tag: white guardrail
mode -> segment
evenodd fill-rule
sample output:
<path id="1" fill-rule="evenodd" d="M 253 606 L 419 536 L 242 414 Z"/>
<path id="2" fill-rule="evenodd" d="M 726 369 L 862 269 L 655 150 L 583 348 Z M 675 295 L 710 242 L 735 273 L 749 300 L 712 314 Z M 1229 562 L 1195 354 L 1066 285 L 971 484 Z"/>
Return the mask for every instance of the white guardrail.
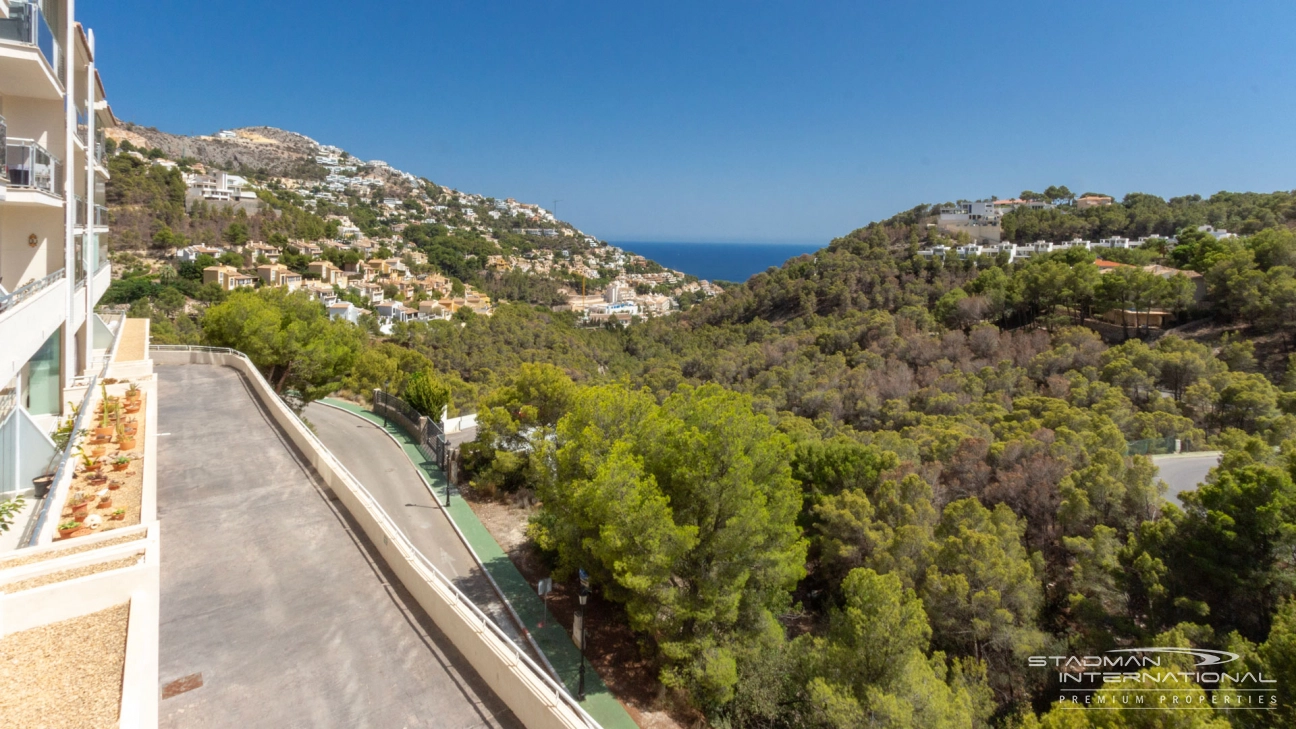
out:
<path id="1" fill-rule="evenodd" d="M 431 575 L 440 587 L 450 592 L 459 604 L 468 609 L 484 629 L 510 649 L 516 661 L 527 668 L 530 675 L 541 682 L 551 690 L 555 701 L 565 706 L 589 729 L 602 729 L 597 721 L 593 719 L 575 699 L 480 609 L 413 544 L 371 493 L 346 468 L 286 404 L 279 398 L 259 370 L 244 353 L 234 349 L 193 345 L 151 345 L 150 352 L 175 352 L 202 353 L 232 357 L 241 360 L 263 390 L 275 398 L 275 404 L 290 415 L 321 456 L 355 493 L 363 497 L 367 508 L 379 515 L 384 533 L 394 537 L 405 551 L 417 558 L 422 568 Z M 519 719 L 529 726 L 531 717 L 519 714 Z"/>

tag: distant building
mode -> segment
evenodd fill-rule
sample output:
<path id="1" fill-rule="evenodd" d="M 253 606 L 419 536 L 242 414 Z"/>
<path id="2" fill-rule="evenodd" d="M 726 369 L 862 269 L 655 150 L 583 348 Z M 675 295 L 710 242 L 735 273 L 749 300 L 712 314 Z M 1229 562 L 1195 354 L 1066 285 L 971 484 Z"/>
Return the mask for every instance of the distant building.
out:
<path id="1" fill-rule="evenodd" d="M 354 324 L 358 323 L 359 317 L 364 311 L 350 302 L 342 301 L 328 305 L 328 314 L 331 319 L 343 319 Z"/>
<path id="2" fill-rule="evenodd" d="M 290 292 L 299 289 L 302 284 L 302 276 L 292 271 L 282 264 L 271 264 L 257 266 L 257 274 L 266 285 L 287 288 Z"/>
<path id="3" fill-rule="evenodd" d="M 238 288 L 254 287 L 256 278 L 250 275 L 244 274 L 234 267 L 225 265 L 206 267 L 203 271 L 203 284 L 216 283 L 225 291 L 232 291 Z"/>
<path id="4" fill-rule="evenodd" d="M 187 186 L 186 197 L 186 208 L 192 210 L 195 203 L 201 201 L 209 205 L 243 210 L 249 215 L 256 215 L 261 210 L 261 202 L 253 191 L 245 189 L 246 182 L 243 178 L 229 174 L 223 171 L 217 171 L 210 175 L 194 173 L 185 176 Z"/>
<path id="5" fill-rule="evenodd" d="M 1113 203 L 1113 198 L 1107 196 L 1089 195 L 1075 199 L 1075 207 L 1079 209 L 1084 209 L 1092 207 L 1109 205 Z"/>

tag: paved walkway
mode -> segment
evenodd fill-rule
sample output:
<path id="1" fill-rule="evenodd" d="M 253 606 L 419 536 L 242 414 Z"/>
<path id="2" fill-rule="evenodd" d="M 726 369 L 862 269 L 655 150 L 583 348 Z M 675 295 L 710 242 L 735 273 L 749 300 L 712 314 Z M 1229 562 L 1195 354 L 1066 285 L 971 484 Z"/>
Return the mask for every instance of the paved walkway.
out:
<path id="1" fill-rule="evenodd" d="M 518 727 L 522 726 L 397 582 L 360 531 L 336 503 L 327 500 L 314 477 L 261 410 L 241 376 L 230 367 L 159 365 L 159 514 L 162 525 L 160 662 L 162 727 L 373 727 Z"/>
<path id="2" fill-rule="evenodd" d="M 569 634 L 570 626 L 562 626 L 546 611 L 532 584 L 525 579 L 465 501 L 452 490 L 451 505 L 446 511 L 461 531 L 526 627 L 572 694 L 576 693 L 580 656 Z M 594 670 L 586 664 L 586 699 L 582 704 L 586 711 L 606 729 L 636 729 L 636 724 L 618 700 L 608 690 Z M 382 418 L 351 403 L 327 398 L 327 403 L 343 408 L 383 428 L 400 442 L 409 462 L 417 464 L 431 483 L 435 493 L 443 496 L 447 487 L 444 475 L 435 465 L 427 463 L 406 433 L 398 427 L 385 424 Z M 352 463 L 343 459 L 344 465 L 351 469 Z"/>
<path id="3" fill-rule="evenodd" d="M 123 326 L 115 360 L 119 362 L 132 361 L 140 361 L 146 359 L 146 335 L 148 320 L 138 318 L 132 319 L 128 318 L 124 320 Z"/>

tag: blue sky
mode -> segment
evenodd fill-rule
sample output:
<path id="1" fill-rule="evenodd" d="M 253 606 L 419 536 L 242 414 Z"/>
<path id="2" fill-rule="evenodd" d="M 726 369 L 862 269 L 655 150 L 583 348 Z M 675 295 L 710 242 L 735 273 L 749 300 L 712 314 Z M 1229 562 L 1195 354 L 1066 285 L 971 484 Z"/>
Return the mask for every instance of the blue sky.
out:
<path id="1" fill-rule="evenodd" d="M 1062 183 L 1079 192 L 1179 194 L 1296 189 L 1296 2 L 1055 3 L 675 2 L 336 2 L 332 0 L 206 3 L 81 0 L 76 15 L 96 32 L 100 66 L 114 111 L 125 120 L 186 134 L 263 124 L 297 131 L 462 190 L 558 206 L 558 215 L 607 240 L 822 242 L 915 204 L 1020 192 Z"/>

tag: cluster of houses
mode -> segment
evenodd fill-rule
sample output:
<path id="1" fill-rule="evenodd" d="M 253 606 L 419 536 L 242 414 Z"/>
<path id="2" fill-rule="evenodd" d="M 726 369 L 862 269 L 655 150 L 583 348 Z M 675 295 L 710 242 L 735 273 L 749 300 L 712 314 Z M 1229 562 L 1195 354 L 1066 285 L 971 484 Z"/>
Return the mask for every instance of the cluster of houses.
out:
<path id="1" fill-rule="evenodd" d="M 1178 243 L 1176 237 L 1145 236 L 1132 240 L 1118 235 L 1096 241 L 1091 241 L 1078 238 L 1063 242 L 1038 241 L 1027 244 L 1016 244 L 1008 242 L 994 243 L 969 243 L 957 246 L 935 244 L 919 250 L 918 255 L 926 257 L 945 257 L 952 254 L 960 258 L 1006 255 L 1008 264 L 1020 259 L 1027 259 L 1031 256 L 1077 248 L 1088 250 L 1109 249 L 1133 249 L 1141 247 L 1150 240 L 1162 240 L 1171 245 Z M 1203 224 L 1196 229 L 1219 239 L 1236 238 L 1237 234 Z"/>

